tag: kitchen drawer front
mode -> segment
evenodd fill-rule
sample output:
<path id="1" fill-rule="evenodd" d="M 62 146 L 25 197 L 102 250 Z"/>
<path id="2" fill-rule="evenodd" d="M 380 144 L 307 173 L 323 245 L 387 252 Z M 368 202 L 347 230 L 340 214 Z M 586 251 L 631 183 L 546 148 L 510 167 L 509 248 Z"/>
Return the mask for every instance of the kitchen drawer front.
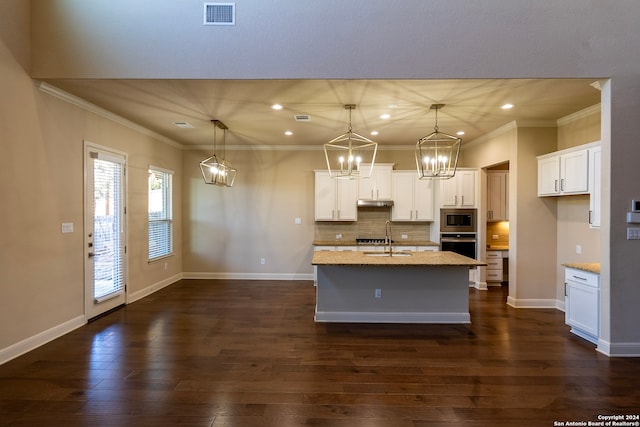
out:
<path id="1" fill-rule="evenodd" d="M 490 259 L 488 258 L 486 262 L 487 264 L 487 269 L 497 269 L 502 270 L 502 259 Z"/>
<path id="2" fill-rule="evenodd" d="M 565 282 L 571 282 L 578 283 L 592 287 L 599 288 L 599 275 L 594 273 L 587 272 L 580 270 L 569 268 L 565 268 Z"/>
<path id="3" fill-rule="evenodd" d="M 487 270 L 486 273 L 487 281 L 502 281 L 502 278 L 503 274 L 502 270 Z"/>
<path id="4" fill-rule="evenodd" d="M 487 250 L 486 255 L 487 260 L 494 259 L 501 259 L 502 257 L 502 252 L 500 251 L 488 251 Z"/>

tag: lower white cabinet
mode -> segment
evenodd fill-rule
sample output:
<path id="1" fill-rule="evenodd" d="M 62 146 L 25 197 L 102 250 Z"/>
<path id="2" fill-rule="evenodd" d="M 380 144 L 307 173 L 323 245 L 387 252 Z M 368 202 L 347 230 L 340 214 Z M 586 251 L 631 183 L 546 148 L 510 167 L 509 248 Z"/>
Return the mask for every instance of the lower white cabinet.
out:
<path id="1" fill-rule="evenodd" d="M 565 268 L 565 313 L 566 323 L 571 326 L 571 332 L 593 343 L 597 344 L 599 333 L 599 276 L 598 274 L 572 268 Z"/>
<path id="2" fill-rule="evenodd" d="M 486 270 L 486 279 L 488 283 L 496 284 L 496 281 L 499 285 L 503 279 L 503 260 L 502 251 L 489 251 L 489 249 L 486 253 L 486 261 L 487 265 Z"/>

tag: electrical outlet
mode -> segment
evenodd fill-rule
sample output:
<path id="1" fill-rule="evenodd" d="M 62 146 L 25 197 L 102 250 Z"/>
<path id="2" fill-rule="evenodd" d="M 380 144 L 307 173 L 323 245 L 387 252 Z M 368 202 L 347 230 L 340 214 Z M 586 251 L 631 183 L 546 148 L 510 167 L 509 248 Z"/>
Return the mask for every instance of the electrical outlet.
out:
<path id="1" fill-rule="evenodd" d="M 493 235 L 492 236 L 492 240 L 497 240 L 499 239 L 499 235 L 495 234 Z"/>
<path id="2" fill-rule="evenodd" d="M 343 237 L 341 233 L 335 235 L 336 240 L 339 240 L 343 238 L 341 237 Z"/>
<path id="3" fill-rule="evenodd" d="M 164 269 L 165 271 L 168 270 L 168 264 L 166 261 L 164 264 Z"/>
<path id="4" fill-rule="evenodd" d="M 265 258 L 261 258 L 260 260 L 260 264 L 263 265 L 267 264 L 266 263 L 266 259 Z"/>
<path id="5" fill-rule="evenodd" d="M 408 235 L 406 234 L 402 234 L 401 237 L 403 239 L 408 239 Z"/>
<path id="6" fill-rule="evenodd" d="M 375 289 L 375 294 L 374 292 L 375 298 L 377 298 L 378 299 L 382 297 L 381 294 L 381 289 Z"/>
<path id="7" fill-rule="evenodd" d="M 64 233 L 73 233 L 74 229 L 74 224 L 72 223 L 62 223 L 61 228 L 61 232 Z"/>
<path id="8" fill-rule="evenodd" d="M 576 245 L 576 254 L 580 254 L 582 253 L 582 249 L 581 245 Z"/>
<path id="9" fill-rule="evenodd" d="M 296 225 L 300 225 L 301 223 L 301 218 L 297 217 L 294 220 L 294 224 Z"/>

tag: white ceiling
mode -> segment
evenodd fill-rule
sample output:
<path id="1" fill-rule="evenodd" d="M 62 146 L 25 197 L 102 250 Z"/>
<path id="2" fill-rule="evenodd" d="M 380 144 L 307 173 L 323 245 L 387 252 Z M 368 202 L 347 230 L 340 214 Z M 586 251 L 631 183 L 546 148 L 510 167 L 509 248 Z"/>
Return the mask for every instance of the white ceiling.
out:
<path id="1" fill-rule="evenodd" d="M 591 85 L 595 79 L 534 79 L 464 80 L 133 80 L 78 80 L 47 80 L 48 83 L 175 141 L 187 148 L 204 148 L 213 144 L 213 118 L 222 121 L 229 129 L 226 136 L 226 145 L 253 146 L 310 146 L 322 144 L 347 130 L 349 114 L 343 105 L 355 103 L 356 109 L 352 113 L 353 131 L 371 138 L 382 146 L 409 146 L 433 130 L 435 117 L 430 105 L 436 103 L 446 104 L 438 114 L 439 130 L 451 134 L 464 130 L 463 145 L 514 120 L 526 122 L 547 122 L 556 120 L 600 102 L 600 92 Z M 312 119 L 308 122 L 294 121 L 294 114 L 308 114 Z M 185 129 L 174 126 L 174 122 L 187 122 L 194 127 Z M 509 111 L 499 108 L 507 102 L 516 106 Z M 285 107 L 278 112 L 270 108 L 275 102 Z M 385 112 L 392 117 L 384 121 L 379 116 Z M 378 130 L 379 136 L 369 136 L 371 130 Z M 284 136 L 286 130 L 293 131 L 293 136 Z"/>

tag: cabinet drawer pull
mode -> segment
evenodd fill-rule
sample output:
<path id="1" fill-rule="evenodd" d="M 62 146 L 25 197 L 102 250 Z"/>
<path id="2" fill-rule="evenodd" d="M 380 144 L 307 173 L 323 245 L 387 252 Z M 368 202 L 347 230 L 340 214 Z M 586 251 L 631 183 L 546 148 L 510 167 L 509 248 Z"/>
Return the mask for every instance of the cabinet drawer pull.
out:
<path id="1" fill-rule="evenodd" d="M 585 281 L 589 279 L 586 278 L 573 275 L 572 276 L 573 278 Z"/>

